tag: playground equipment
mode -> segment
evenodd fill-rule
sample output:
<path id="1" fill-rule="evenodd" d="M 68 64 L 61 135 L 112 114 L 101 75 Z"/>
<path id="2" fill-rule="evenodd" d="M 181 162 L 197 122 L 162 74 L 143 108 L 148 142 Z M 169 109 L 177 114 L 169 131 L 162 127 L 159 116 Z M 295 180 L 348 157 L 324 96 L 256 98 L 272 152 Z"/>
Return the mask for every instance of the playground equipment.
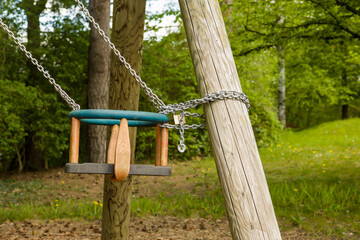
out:
<path id="1" fill-rule="evenodd" d="M 242 92 L 235 64 L 226 32 L 218 0 L 179 0 L 182 15 L 195 70 L 202 98 L 174 105 L 165 105 L 146 85 L 131 67 L 98 25 L 79 0 L 75 0 L 94 27 L 109 45 L 113 52 L 125 66 L 144 91 L 159 112 L 166 115 L 172 113 L 180 112 L 180 125 L 173 125 L 164 123 L 158 125 L 162 127 L 179 129 L 180 139 L 178 147 L 179 152 L 185 151 L 184 136 L 184 129 L 203 126 L 184 125 L 184 116 L 201 117 L 185 111 L 200 104 L 204 104 L 206 118 L 220 181 L 222 188 L 231 229 L 233 239 L 281 239 L 266 180 L 247 111 L 249 106 L 247 98 Z M 0 24 L 9 34 L 55 88 L 74 110 L 81 109 L 55 82 L 45 70 L 38 63 L 1 20 Z M 128 149 L 111 140 L 109 149 L 113 149 L 108 155 L 108 162 L 114 161 L 115 165 L 117 160 L 116 151 L 117 147 L 127 155 Z M 119 129 L 113 127 L 112 139 L 116 139 L 116 135 L 124 135 L 118 133 L 126 133 L 126 119 L 124 124 L 120 124 Z M 122 179 L 127 172 L 127 168 L 119 169 L 118 179 Z M 118 161 L 127 161 L 127 157 Z M 114 169 L 115 176 L 118 170 Z"/>
<path id="2" fill-rule="evenodd" d="M 78 110 L 68 113 L 71 120 L 70 145 L 69 152 L 69 163 L 65 165 L 65 173 L 110 174 L 115 176 L 115 181 L 123 181 L 129 175 L 142 175 L 165 176 L 171 175 L 171 168 L 167 166 L 168 129 L 160 127 L 158 124 L 169 122 L 169 117 L 163 114 L 135 111 L 108 110 L 94 109 Z M 89 124 L 106 125 L 113 125 L 107 155 L 107 163 L 78 163 L 79 148 L 80 122 Z M 131 153 L 128 127 L 138 127 L 141 126 L 156 126 L 157 130 L 156 139 L 156 153 L 155 166 L 147 165 L 130 165 Z"/>

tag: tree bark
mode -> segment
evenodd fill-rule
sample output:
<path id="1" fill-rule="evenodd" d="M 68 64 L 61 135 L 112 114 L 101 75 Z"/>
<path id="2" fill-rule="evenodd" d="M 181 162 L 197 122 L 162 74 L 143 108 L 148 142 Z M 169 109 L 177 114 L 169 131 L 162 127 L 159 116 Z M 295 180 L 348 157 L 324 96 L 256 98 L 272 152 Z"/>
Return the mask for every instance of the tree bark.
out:
<path id="1" fill-rule="evenodd" d="M 343 105 L 342 106 L 342 120 L 347 119 L 349 118 L 348 109 L 349 105 L 347 104 Z"/>
<path id="2" fill-rule="evenodd" d="M 219 177 L 224 197 L 233 239 L 282 239 L 280 234 L 260 158 L 248 114 L 245 104 L 238 101 L 228 99 L 204 105 L 205 114 Z M 179 0 L 183 19 L 196 75 L 200 89 L 201 96 L 210 93 L 222 90 L 229 90 L 242 91 L 231 49 L 224 25 L 218 0 Z"/>
<path id="3" fill-rule="evenodd" d="M 33 52 L 37 50 L 40 46 L 41 42 L 40 27 L 40 15 L 45 9 L 46 4 L 48 0 L 41 0 L 37 1 L 33 0 L 23 0 L 19 5 L 25 12 L 27 19 L 27 48 Z M 37 132 L 29 131 L 25 140 L 25 156 L 28 164 L 30 168 L 35 170 L 39 170 L 43 168 L 42 158 L 42 154 L 41 150 L 37 146 L 38 138 L 35 133 Z M 35 86 L 38 80 L 41 76 L 36 67 L 28 59 L 26 64 L 29 71 L 29 75 L 25 83 L 28 86 Z"/>
<path id="4" fill-rule="evenodd" d="M 349 106 L 347 102 L 346 102 L 341 105 L 342 113 L 342 120 L 350 118 L 349 117 L 349 115 L 348 110 Z M 348 79 L 347 74 L 345 69 L 343 69 L 342 80 L 343 80 L 342 83 L 343 87 L 348 87 Z M 341 44 L 342 46 L 344 45 L 342 44 Z"/>
<path id="5" fill-rule="evenodd" d="M 282 46 L 277 46 L 278 53 L 279 57 L 279 65 L 278 63 L 279 69 L 279 74 L 278 95 L 278 118 L 281 123 L 283 127 L 286 127 L 286 109 L 285 111 L 286 103 L 286 77 L 285 66 L 284 47 Z"/>
<path id="6" fill-rule="evenodd" d="M 109 99 L 110 60 L 110 48 L 103 38 L 93 26 L 91 26 L 91 41 L 89 49 L 88 72 L 88 109 L 108 109 Z M 87 160 L 87 162 L 104 162 L 106 158 L 106 145 L 107 127 L 99 125 L 88 125 Z M 110 0 L 90 0 L 89 5 L 89 12 L 104 31 L 106 35 L 110 35 Z"/>
<path id="7" fill-rule="evenodd" d="M 141 70 L 143 42 L 144 27 L 145 21 L 145 0 L 114 0 L 112 40 L 118 49 L 137 73 L 140 74 Z M 104 191 L 104 201 L 102 231 L 102 239 L 128 239 L 129 234 L 130 212 L 132 185 L 131 177 L 120 183 L 113 183 L 105 176 Z M 110 96 L 109 106 L 113 109 L 130 110 L 138 110 L 140 86 L 116 56 L 112 53 L 111 58 Z M 134 162 L 134 157 L 136 138 L 136 128 L 130 128 L 130 134 L 132 162 Z"/>

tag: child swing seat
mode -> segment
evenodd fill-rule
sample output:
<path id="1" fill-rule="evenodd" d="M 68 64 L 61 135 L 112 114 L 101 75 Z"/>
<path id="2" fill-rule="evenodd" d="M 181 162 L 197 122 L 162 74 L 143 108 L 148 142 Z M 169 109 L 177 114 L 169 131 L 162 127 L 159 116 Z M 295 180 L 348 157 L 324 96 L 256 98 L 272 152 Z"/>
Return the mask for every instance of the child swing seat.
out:
<path id="1" fill-rule="evenodd" d="M 163 114 L 149 112 L 116 110 L 92 109 L 85 110 L 77 110 L 70 112 L 68 116 L 71 120 L 70 146 L 69 153 L 69 162 L 65 166 L 65 173 L 71 173 L 110 174 L 115 176 L 115 181 L 123 181 L 130 175 L 171 176 L 171 168 L 167 166 L 168 129 L 160 127 L 160 124 L 169 122 L 169 117 Z M 113 125 L 107 153 L 107 163 L 83 163 L 79 164 L 78 160 L 79 156 L 80 122 L 98 125 Z M 156 148 L 155 165 L 140 165 L 130 164 L 131 152 L 128 127 L 145 127 L 151 127 L 156 126 Z"/>

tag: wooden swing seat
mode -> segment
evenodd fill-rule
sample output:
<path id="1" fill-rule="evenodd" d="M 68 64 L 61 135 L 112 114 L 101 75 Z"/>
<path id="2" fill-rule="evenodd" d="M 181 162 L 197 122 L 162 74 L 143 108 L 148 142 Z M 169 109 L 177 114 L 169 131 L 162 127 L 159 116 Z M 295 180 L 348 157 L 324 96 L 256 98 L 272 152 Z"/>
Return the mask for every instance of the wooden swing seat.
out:
<path id="1" fill-rule="evenodd" d="M 116 181 L 123 181 L 129 175 L 167 176 L 171 176 L 171 168 L 167 166 L 168 129 L 160 127 L 159 124 L 169 122 L 169 118 L 164 114 L 136 111 L 111 110 L 93 109 L 78 110 L 68 113 L 71 120 L 70 148 L 69 151 L 69 162 L 65 166 L 65 172 L 80 174 L 84 173 L 91 174 L 109 174 L 114 175 Z M 79 148 L 80 122 L 89 124 L 104 125 L 112 125 L 112 131 L 107 154 L 107 163 L 78 163 Z M 138 127 L 140 126 L 156 126 L 156 156 L 155 165 L 142 165 L 130 164 L 131 154 L 129 134 L 128 127 Z"/>

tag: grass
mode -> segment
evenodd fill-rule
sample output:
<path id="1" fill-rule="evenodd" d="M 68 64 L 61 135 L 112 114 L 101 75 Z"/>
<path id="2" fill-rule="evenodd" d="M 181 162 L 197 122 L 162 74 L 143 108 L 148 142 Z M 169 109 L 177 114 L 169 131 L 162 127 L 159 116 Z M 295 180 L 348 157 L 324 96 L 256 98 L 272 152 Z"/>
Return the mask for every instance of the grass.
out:
<path id="1" fill-rule="evenodd" d="M 360 236 L 360 134 L 360 119 L 349 120 L 326 123 L 312 128 L 297 132 L 287 131 L 283 133 L 279 142 L 262 149 L 260 151 L 273 203 L 280 227 L 284 230 L 299 227 L 309 232 L 322 235 L 336 236 L 342 238 L 346 236 Z M 134 178 L 133 193 L 131 210 L 132 214 L 137 216 L 158 215 L 162 216 L 169 215 L 180 217 L 195 217 L 220 218 L 226 215 L 220 187 L 213 158 L 186 162 L 179 162 L 173 163 L 174 176 L 157 180 L 144 177 Z M 63 218 L 86 219 L 101 218 L 101 207 L 99 202 L 95 202 L 90 198 L 80 200 L 69 198 L 56 202 L 53 197 L 45 197 L 52 191 L 63 191 L 64 186 L 48 185 L 45 181 L 33 180 L 24 183 L 19 181 L 9 180 L 0 180 L 0 223 L 6 219 L 15 220 L 22 220 L 28 218 L 37 218 L 50 219 Z"/>

